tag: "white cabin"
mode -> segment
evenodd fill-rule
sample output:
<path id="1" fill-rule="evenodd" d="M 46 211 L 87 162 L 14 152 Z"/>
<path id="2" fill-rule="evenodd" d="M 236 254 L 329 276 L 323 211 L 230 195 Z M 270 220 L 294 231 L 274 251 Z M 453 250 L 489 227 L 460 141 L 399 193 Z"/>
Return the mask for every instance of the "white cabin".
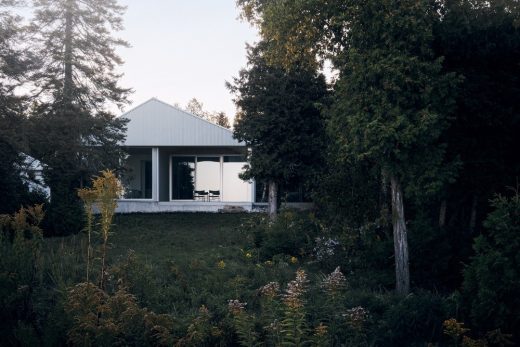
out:
<path id="1" fill-rule="evenodd" d="M 124 198 L 119 200 L 117 212 L 125 213 L 136 212 L 152 212 L 195 211 L 214 212 L 230 210 L 252 211 L 255 198 L 255 185 L 253 181 L 249 182 L 240 179 L 239 175 L 246 163 L 246 146 L 233 138 L 232 131 L 156 99 L 153 98 L 121 116 L 129 120 L 126 140 L 123 145 L 129 154 L 127 161 L 128 170 L 122 178 L 124 189 Z"/>

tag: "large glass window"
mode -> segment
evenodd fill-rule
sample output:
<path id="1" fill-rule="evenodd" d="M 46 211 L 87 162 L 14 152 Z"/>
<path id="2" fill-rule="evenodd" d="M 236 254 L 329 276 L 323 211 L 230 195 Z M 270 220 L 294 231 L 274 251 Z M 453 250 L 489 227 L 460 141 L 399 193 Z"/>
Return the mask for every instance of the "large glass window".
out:
<path id="1" fill-rule="evenodd" d="M 195 157 L 172 157 L 172 200 L 180 200 L 193 199 L 195 187 L 194 183 L 195 177 Z"/>
<path id="2" fill-rule="evenodd" d="M 246 163 L 244 156 L 193 156 L 189 157 L 177 156 L 172 156 L 172 191 L 171 200 L 193 200 L 205 202 L 212 201 L 243 202 L 251 200 L 251 183 L 242 181 L 238 176 Z"/>
<path id="3" fill-rule="evenodd" d="M 247 201 L 251 201 L 251 184 L 248 182 L 240 179 L 239 175 L 243 170 L 244 165 L 247 165 L 244 156 L 223 156 L 223 201 L 236 202 Z"/>
<path id="4" fill-rule="evenodd" d="M 127 199 L 152 199 L 152 149 L 136 148 L 128 148 L 129 156 L 126 162 L 126 170 L 122 177 L 123 186 L 124 188 L 123 197 Z"/>
<path id="5" fill-rule="evenodd" d="M 220 161 L 220 157 L 216 156 L 214 157 L 196 157 L 196 190 L 201 191 L 207 191 L 209 195 L 210 190 L 215 192 L 220 191 L 221 179 Z"/>

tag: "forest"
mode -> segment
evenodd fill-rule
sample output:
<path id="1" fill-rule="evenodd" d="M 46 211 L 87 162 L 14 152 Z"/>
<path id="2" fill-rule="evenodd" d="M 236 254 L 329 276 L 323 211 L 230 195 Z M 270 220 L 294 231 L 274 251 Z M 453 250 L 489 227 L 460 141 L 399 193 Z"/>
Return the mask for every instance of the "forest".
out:
<path id="1" fill-rule="evenodd" d="M 237 108 L 232 136 L 248 145 L 248 163 L 240 177 L 266 186 L 269 201 L 266 213 L 115 215 L 126 153 L 118 144 L 125 138 L 126 120 L 112 113 L 110 106 L 125 107 L 132 89 L 121 86 L 118 68 L 123 62 L 116 49 L 129 44 L 115 36 L 123 27 L 124 8 L 115 0 L 0 0 L 0 346 L 68 345 L 287 346 L 520 346 L 520 136 L 520 2 L 516 0 L 236 0 L 241 19 L 259 30 L 260 40 L 247 46 L 247 63 L 227 85 Z M 310 212 L 280 208 L 293 187 L 301 188 L 314 204 Z M 28 157 L 43 163 L 42 176 L 53 198 L 31 186 Z M 30 23 L 23 16 L 28 2 L 33 12 Z"/>

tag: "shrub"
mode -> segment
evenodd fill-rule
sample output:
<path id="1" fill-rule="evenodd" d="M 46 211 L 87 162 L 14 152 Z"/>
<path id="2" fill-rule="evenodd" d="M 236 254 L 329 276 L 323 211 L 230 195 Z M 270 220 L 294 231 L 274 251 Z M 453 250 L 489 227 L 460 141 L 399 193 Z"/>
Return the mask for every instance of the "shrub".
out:
<path id="1" fill-rule="evenodd" d="M 505 332 L 514 334 L 514 342 L 520 343 L 520 300 L 520 197 L 518 193 L 510 198 L 499 196 L 492 201 L 494 211 L 490 213 L 484 223 L 487 232 L 475 238 L 474 247 L 475 255 L 464 272 L 463 295 L 465 306 L 471 325 L 483 333 L 493 330 L 500 329 Z"/>
<path id="2" fill-rule="evenodd" d="M 0 215 L 0 319 L 1 323 L 0 332 L 2 339 L 8 344 L 18 344 L 32 340 L 35 335 L 34 327 L 36 323 L 34 315 L 34 298 L 42 279 L 41 259 L 42 231 L 39 227 L 44 215 L 42 205 L 26 208 L 22 208 L 13 215 Z"/>

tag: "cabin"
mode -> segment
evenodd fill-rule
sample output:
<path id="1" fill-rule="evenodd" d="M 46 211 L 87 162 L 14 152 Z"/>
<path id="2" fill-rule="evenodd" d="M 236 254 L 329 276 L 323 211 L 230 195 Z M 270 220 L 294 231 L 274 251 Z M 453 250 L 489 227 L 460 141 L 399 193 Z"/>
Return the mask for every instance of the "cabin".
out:
<path id="1" fill-rule="evenodd" d="M 240 179 L 239 174 L 247 164 L 246 159 L 247 148 L 244 144 L 234 139 L 230 130 L 210 122 L 176 107 L 153 98 L 122 115 L 128 120 L 126 141 L 122 144 L 128 154 L 127 169 L 121 178 L 124 189 L 122 198 L 118 202 L 117 212 L 122 213 L 145 212 L 170 212 L 185 211 L 196 212 L 251 211 L 255 200 L 255 182 Z"/>

